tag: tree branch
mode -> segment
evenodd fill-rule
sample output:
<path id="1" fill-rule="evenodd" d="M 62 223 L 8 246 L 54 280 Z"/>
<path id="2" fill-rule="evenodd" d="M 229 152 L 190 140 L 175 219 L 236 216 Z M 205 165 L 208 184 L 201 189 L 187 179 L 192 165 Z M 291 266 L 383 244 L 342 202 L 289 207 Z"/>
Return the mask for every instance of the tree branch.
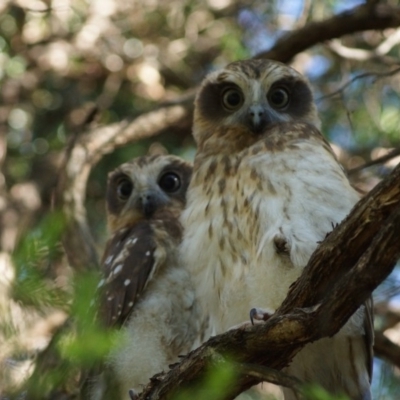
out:
<path id="1" fill-rule="evenodd" d="M 328 19 L 322 21 L 310 23 L 300 29 L 290 32 L 277 41 L 275 45 L 269 50 L 258 54 L 255 58 L 265 58 L 272 59 L 287 63 L 297 54 L 319 43 L 346 35 L 368 30 L 379 30 L 396 27 L 400 26 L 400 8 L 391 6 L 386 4 L 363 4 L 353 9 L 334 16 Z"/>
<path id="2" fill-rule="evenodd" d="M 365 163 L 361 165 L 351 169 L 347 171 L 347 175 L 352 175 L 366 168 L 376 165 L 382 164 L 400 155 L 400 148 L 395 148 L 387 154 Z"/>
<path id="3" fill-rule="evenodd" d="M 383 72 L 369 72 L 360 74 L 351 79 L 344 84 L 338 89 L 326 95 L 322 96 L 315 100 L 318 102 L 327 98 L 333 97 L 336 95 L 340 94 L 349 86 L 356 81 L 360 79 L 362 79 L 370 77 L 374 77 L 376 82 L 379 78 L 383 78 L 391 76 L 396 74 L 400 72 L 400 68 L 397 68 L 392 70 Z"/>
<path id="4" fill-rule="evenodd" d="M 381 332 L 377 331 L 375 333 L 375 339 L 374 348 L 375 354 L 379 357 L 388 361 L 392 364 L 400 368 L 400 347 L 394 343 Z"/>
<path id="5" fill-rule="evenodd" d="M 168 399 L 184 384 L 189 385 L 203 376 L 207 368 L 212 365 L 216 355 L 235 355 L 235 362 L 258 364 L 278 370 L 286 366 L 298 351 L 306 344 L 326 336 L 334 335 L 380 283 L 392 270 L 400 254 L 398 239 L 400 235 L 400 166 L 398 166 L 387 179 L 382 182 L 354 207 L 351 213 L 326 239 L 316 250 L 302 274 L 292 287 L 282 305 L 272 317 L 263 325 L 230 331 L 221 335 L 213 337 L 199 348 L 192 352 L 168 373 L 149 384 L 139 398 L 145 400 Z M 225 399 L 232 399 L 240 393 L 263 379 L 259 376 L 242 374 L 230 387 Z M 331 290 L 332 282 L 336 282 Z"/>
<path id="6" fill-rule="evenodd" d="M 233 366 L 235 366 L 236 371 L 243 375 L 248 375 L 253 377 L 260 381 L 263 381 L 273 383 L 273 384 L 289 388 L 298 392 L 301 390 L 302 383 L 299 379 L 277 370 L 263 366 L 255 364 L 243 363 L 237 363 Z"/>
<path id="7" fill-rule="evenodd" d="M 399 64 L 399 60 L 395 57 L 385 55 L 391 50 L 391 45 L 396 46 L 395 40 L 391 38 L 395 36 L 395 39 L 400 40 L 399 30 L 397 29 L 396 33 L 388 38 L 392 41 L 386 40 L 374 49 L 368 50 L 357 48 L 353 48 L 347 47 L 341 44 L 340 40 L 333 40 L 326 43 L 326 47 L 334 53 L 340 57 L 349 60 L 353 60 L 361 62 L 371 60 L 379 61 L 383 64 L 390 65 L 396 64 L 397 65 Z"/>
<path id="8" fill-rule="evenodd" d="M 375 237 L 388 217 L 400 204 L 400 164 L 392 172 L 388 178 L 380 182 L 371 192 L 358 202 L 350 214 L 324 241 L 323 246 L 319 246 L 313 254 L 303 274 L 299 279 L 300 283 L 291 289 L 288 296 L 279 310 L 285 313 L 293 307 L 307 307 L 320 301 L 323 295 L 331 289 L 333 282 L 337 282 L 340 277 L 352 268 Z M 329 280 L 320 274 L 319 268 L 329 272 Z M 314 287 L 312 291 L 302 291 L 303 286 Z M 345 249 L 349 249 L 344 258 L 343 254 Z M 327 257 L 323 264 L 319 261 Z M 329 253 L 329 257 L 325 256 Z"/>

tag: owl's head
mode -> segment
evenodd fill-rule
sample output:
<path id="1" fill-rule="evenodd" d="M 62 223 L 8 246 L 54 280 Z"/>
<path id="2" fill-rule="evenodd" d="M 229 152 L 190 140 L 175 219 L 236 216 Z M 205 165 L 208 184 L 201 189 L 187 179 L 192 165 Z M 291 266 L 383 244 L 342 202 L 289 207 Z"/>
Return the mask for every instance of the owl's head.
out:
<path id="1" fill-rule="evenodd" d="M 178 218 L 186 202 L 186 192 L 189 185 L 192 172 L 192 165 L 180 158 L 172 155 L 141 156 L 120 166 L 109 174 L 107 189 L 107 202 L 108 224 L 111 232 L 145 219 L 160 218 L 166 211 Z"/>
<path id="2" fill-rule="evenodd" d="M 193 135 L 200 148 L 206 143 L 210 146 L 218 147 L 231 146 L 228 142 L 234 140 L 237 146 L 247 147 L 258 140 L 260 134 L 264 134 L 270 126 L 283 122 L 304 122 L 312 125 L 319 129 L 320 124 L 309 83 L 302 75 L 292 68 L 276 61 L 256 59 L 233 62 L 224 69 L 211 73 L 204 80 L 195 101 L 195 107 Z"/>

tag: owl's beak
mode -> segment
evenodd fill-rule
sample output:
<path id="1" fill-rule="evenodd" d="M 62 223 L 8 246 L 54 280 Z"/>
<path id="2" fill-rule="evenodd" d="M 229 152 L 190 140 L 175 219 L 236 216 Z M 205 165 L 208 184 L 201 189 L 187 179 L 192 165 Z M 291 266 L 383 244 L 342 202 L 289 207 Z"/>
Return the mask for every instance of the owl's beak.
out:
<path id="1" fill-rule="evenodd" d="M 146 218 L 147 218 L 151 217 L 156 210 L 159 204 L 157 196 L 154 193 L 150 192 L 146 192 L 140 196 L 140 204 L 141 210 Z"/>
<path id="2" fill-rule="evenodd" d="M 253 105 L 249 107 L 246 119 L 247 124 L 252 132 L 256 134 L 259 134 L 263 132 L 268 124 L 270 124 L 272 121 L 270 117 L 266 108 L 261 105 Z"/>

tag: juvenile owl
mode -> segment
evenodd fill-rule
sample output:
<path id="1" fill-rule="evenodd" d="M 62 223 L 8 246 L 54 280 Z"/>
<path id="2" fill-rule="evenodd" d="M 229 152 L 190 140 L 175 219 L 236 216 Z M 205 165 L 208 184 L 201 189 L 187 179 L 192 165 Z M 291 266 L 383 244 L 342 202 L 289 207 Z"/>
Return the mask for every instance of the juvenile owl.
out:
<path id="1" fill-rule="evenodd" d="M 221 71 L 211 73 L 203 82 L 195 102 L 193 134 L 198 146 L 191 183 L 188 190 L 187 206 L 181 218 L 185 233 L 181 248 L 182 263 L 190 269 L 203 306 L 210 314 L 212 330 L 217 334 L 247 320 L 250 308 L 259 307 L 274 311 L 279 307 L 286 295 L 289 287 L 299 276 L 319 242 L 323 241 L 329 231 L 347 215 L 359 197 L 346 178 L 329 145 L 319 132 L 320 123 L 309 85 L 305 78 L 293 69 L 280 63 L 266 60 L 246 60 L 232 63 Z M 351 399 L 370 400 L 371 358 L 372 334 L 370 322 L 370 308 L 362 306 L 336 336 L 307 345 L 292 361 L 286 371 L 306 382 L 317 382 L 332 393 L 346 393 Z M 296 399 L 295 393 L 284 389 L 285 399 Z"/>
<path id="2" fill-rule="evenodd" d="M 99 316 L 106 327 L 120 327 L 119 344 L 108 357 L 108 370 L 92 385 L 90 399 L 129 399 L 128 391 L 132 389 L 138 393 L 154 374 L 168 369 L 168 365 L 178 361 L 178 356 L 189 352 L 199 332 L 199 317 L 195 302 L 194 289 L 188 272 L 177 264 L 177 254 L 182 235 L 182 228 L 179 217 L 186 202 L 185 198 L 192 171 L 191 165 L 177 157 L 171 155 L 140 157 L 122 165 L 109 174 L 107 193 L 107 217 L 111 237 L 107 243 L 102 262 L 104 277 L 99 284 L 102 294 Z"/>

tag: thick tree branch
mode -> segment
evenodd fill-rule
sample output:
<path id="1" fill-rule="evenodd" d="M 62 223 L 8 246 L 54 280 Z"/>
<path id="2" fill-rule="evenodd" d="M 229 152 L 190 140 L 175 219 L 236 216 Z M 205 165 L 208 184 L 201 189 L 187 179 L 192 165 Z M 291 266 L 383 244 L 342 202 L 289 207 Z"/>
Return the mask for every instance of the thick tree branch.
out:
<path id="1" fill-rule="evenodd" d="M 337 282 L 340 277 L 352 268 L 377 234 L 388 217 L 400 204 L 400 164 L 393 171 L 390 176 L 375 187 L 369 194 L 359 201 L 348 217 L 325 239 L 323 246 L 318 247 L 312 256 L 305 271 L 300 278 L 300 284 L 294 285 L 280 309 L 281 312 L 285 313 L 294 307 L 306 307 L 318 303 L 324 294 L 332 288 L 332 282 Z M 317 272 L 322 266 L 324 271 L 329 271 L 329 281 L 324 275 Z M 314 287 L 313 291 L 301 291 L 304 286 Z M 322 265 L 320 261 L 326 257 L 327 251 L 329 255 Z M 349 249 L 344 258 L 343 249 Z"/>
<path id="2" fill-rule="evenodd" d="M 319 320 L 321 333 L 326 325 L 327 335 L 332 335 L 332 320 L 336 320 L 341 321 L 346 320 L 348 315 L 352 315 L 359 307 L 359 305 L 366 301 L 374 289 L 377 287 L 376 282 L 382 282 L 386 277 L 388 273 L 387 267 L 381 268 L 381 265 L 386 266 L 392 265 L 400 256 L 400 247 L 399 243 L 400 231 L 400 205 L 398 205 L 395 211 L 384 221 L 382 229 L 378 233 L 373 239 L 366 251 L 363 253 L 354 267 L 349 266 L 349 271 L 343 274 L 330 291 L 326 291 L 322 298 L 321 306 L 318 309 L 320 316 Z M 329 271 L 329 266 L 322 264 L 322 268 L 313 267 L 316 263 L 312 261 L 308 273 L 316 275 L 318 270 Z M 336 301 L 337 297 L 342 299 L 340 306 Z M 348 288 L 359 288 L 353 293 Z M 373 275 L 369 274 L 372 269 L 374 271 Z"/>
<path id="3" fill-rule="evenodd" d="M 278 60 L 285 63 L 289 62 L 295 55 L 319 43 L 349 34 L 367 30 L 379 30 L 396 27 L 400 26 L 400 8 L 384 4 L 363 4 L 353 9 L 334 16 L 328 19 L 322 21 L 310 23 L 300 29 L 290 32 L 284 36 L 269 50 L 258 54 L 255 58 L 265 58 Z"/>
<path id="4" fill-rule="evenodd" d="M 376 356 L 377 356 L 388 361 L 392 364 L 400 368 L 400 347 L 394 343 L 381 332 L 375 332 L 375 338 L 374 349 Z"/>
<path id="5" fill-rule="evenodd" d="M 217 355 L 234 355 L 235 362 L 258 364 L 279 370 L 287 365 L 294 356 L 305 344 L 323 337 L 334 335 L 379 284 L 392 270 L 400 254 L 400 246 L 398 240 L 400 233 L 400 165 L 393 172 L 389 178 L 382 182 L 362 200 L 357 204 L 351 213 L 328 237 L 316 250 L 300 278 L 296 281 L 282 305 L 272 317 L 263 325 L 231 331 L 212 338 L 206 343 L 191 353 L 167 374 L 150 383 L 141 395 L 140 400 L 169 399 L 184 383 L 188 386 L 202 377 Z M 231 385 L 225 399 L 232 399 L 241 392 L 265 378 L 244 374 Z"/>

